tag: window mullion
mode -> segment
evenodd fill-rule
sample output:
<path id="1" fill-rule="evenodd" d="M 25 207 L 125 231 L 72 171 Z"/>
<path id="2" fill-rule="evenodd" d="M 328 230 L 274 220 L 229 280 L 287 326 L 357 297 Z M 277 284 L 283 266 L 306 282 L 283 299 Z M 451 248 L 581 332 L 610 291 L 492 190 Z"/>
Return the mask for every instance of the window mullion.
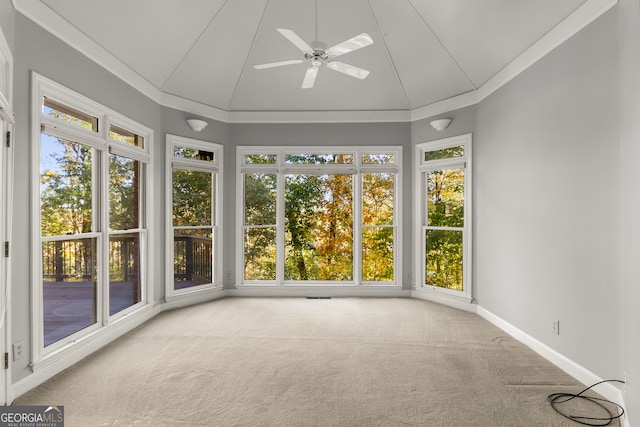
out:
<path id="1" fill-rule="evenodd" d="M 276 210 L 276 283 L 280 285 L 284 285 L 285 275 L 285 205 L 285 181 L 283 173 L 278 173 L 276 180 L 277 191 Z"/>
<path id="2" fill-rule="evenodd" d="M 363 257 L 362 250 L 362 232 L 363 228 L 362 205 L 362 184 L 363 186 L 362 174 L 357 174 L 352 183 L 353 188 L 352 190 L 354 195 L 353 200 L 353 209 L 354 213 L 353 218 L 353 267 L 352 265 L 354 280 L 356 285 L 362 285 L 362 262 Z"/>
<path id="3" fill-rule="evenodd" d="M 98 154 L 97 158 L 99 163 L 97 177 L 95 184 L 98 196 L 93 198 L 99 202 L 94 211 L 98 217 L 94 222 L 100 227 L 95 231 L 99 232 L 98 245 L 98 261 L 97 290 L 96 294 L 97 296 L 96 307 L 98 308 L 97 315 L 98 322 L 102 325 L 108 324 L 109 306 L 109 285 L 110 281 L 109 274 L 110 269 L 109 244 L 109 196 L 109 156 L 106 151 L 94 149 Z"/>
<path id="4" fill-rule="evenodd" d="M 43 132 L 58 137 L 93 147 L 103 148 L 106 144 L 104 139 L 100 134 L 93 132 L 64 123 L 43 114 L 40 117 L 41 122 L 40 129 Z"/>

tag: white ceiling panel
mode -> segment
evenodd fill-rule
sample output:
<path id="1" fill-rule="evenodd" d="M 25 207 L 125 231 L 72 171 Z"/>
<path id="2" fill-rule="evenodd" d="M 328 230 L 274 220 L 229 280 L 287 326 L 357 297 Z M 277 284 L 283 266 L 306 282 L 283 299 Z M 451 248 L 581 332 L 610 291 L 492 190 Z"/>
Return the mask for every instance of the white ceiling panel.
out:
<path id="1" fill-rule="evenodd" d="M 163 91 L 224 110 L 228 109 L 251 47 L 267 0 L 234 0 L 228 2 L 205 31 L 163 87 Z"/>
<path id="2" fill-rule="evenodd" d="M 186 1 L 122 0 L 97 1 L 93 0 L 41 0 L 50 8 L 113 55 L 146 79 L 159 89 L 221 7 L 225 0 L 192 0 Z"/>
<path id="3" fill-rule="evenodd" d="M 480 1 L 458 0 L 410 0 L 412 4 L 440 40 L 477 87 L 483 84 L 558 24 L 587 0 L 486 0 Z"/>
<path id="4" fill-rule="evenodd" d="M 399 75 L 412 108 L 416 108 L 426 105 L 476 89 L 444 47 L 440 43 L 438 38 L 425 23 L 408 0 L 396 0 L 392 2 L 385 0 L 371 0 L 371 4 L 388 48 Z"/>
<path id="5" fill-rule="evenodd" d="M 363 117 L 410 112 L 429 112 L 486 96 L 617 3 L 613 0 L 11 0 L 16 9 L 152 98 L 175 108 L 192 108 L 194 112 L 223 120 L 233 113 L 250 112 L 246 117 L 258 117 L 254 112 L 311 112 L 307 117 L 326 112 L 348 111 L 347 117 L 361 112 Z M 373 44 L 340 56 L 337 60 L 370 71 L 362 81 L 321 65 L 313 89 L 301 89 L 309 61 L 258 70 L 253 65 L 304 58 L 300 49 L 277 31 L 279 27 L 291 30 L 307 43 L 323 42 L 325 49 L 365 32 L 371 36 Z M 242 114 L 233 114 L 235 121 Z"/>

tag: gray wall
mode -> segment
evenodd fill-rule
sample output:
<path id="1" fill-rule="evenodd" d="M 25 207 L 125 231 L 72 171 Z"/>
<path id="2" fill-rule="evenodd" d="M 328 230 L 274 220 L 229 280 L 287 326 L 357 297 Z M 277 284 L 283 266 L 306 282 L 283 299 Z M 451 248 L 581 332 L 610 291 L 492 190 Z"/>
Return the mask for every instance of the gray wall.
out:
<path id="1" fill-rule="evenodd" d="M 446 138 L 469 133 L 475 133 L 477 124 L 476 126 L 477 105 L 467 107 L 452 111 L 425 119 L 415 121 L 411 123 L 411 136 L 412 146 L 422 143 Z M 448 118 L 452 120 L 448 128 L 442 131 L 437 131 L 429 124 L 432 120 Z"/>
<path id="2" fill-rule="evenodd" d="M 14 45 L 14 36 L 15 22 L 14 22 L 16 13 L 13 7 L 11 0 L 0 0 L 0 29 L 3 33 L 9 47 L 12 51 L 12 53 L 15 52 Z"/>
<path id="3" fill-rule="evenodd" d="M 410 143 L 411 127 L 409 123 L 331 123 L 323 124 L 232 124 L 230 130 L 230 138 L 234 146 L 272 145 L 277 146 L 318 146 L 322 147 L 336 145 L 372 146 L 389 145 L 403 145 L 403 208 L 402 212 L 403 230 L 403 284 L 406 289 L 410 289 L 411 257 L 406 255 L 411 253 L 411 234 L 412 158 L 413 150 Z M 233 153 L 227 152 L 225 162 L 225 229 L 234 231 L 236 226 L 235 207 L 237 190 L 235 184 L 236 165 L 234 148 Z M 226 234 L 225 241 L 225 253 L 235 253 L 234 235 Z M 235 284 L 235 269 L 233 257 L 226 257 L 225 262 L 225 271 L 231 271 Z"/>
<path id="4" fill-rule="evenodd" d="M 474 279 L 478 304 L 596 374 L 604 378 L 620 378 L 620 232 L 620 161 L 618 121 L 618 83 L 617 16 L 615 10 L 608 12 L 478 105 L 475 150 L 475 194 Z M 560 336 L 553 335 L 551 325 L 554 320 L 560 320 Z"/>
<path id="5" fill-rule="evenodd" d="M 640 271 L 638 267 L 640 256 L 640 227 L 638 223 L 640 216 L 640 168 L 638 164 L 640 157 L 640 78 L 640 2 L 636 0 L 619 0 L 618 7 L 620 55 L 620 84 L 619 88 L 621 99 L 619 112 L 620 118 L 622 204 L 621 237 L 622 235 L 621 306 L 622 319 L 621 326 L 622 365 L 627 377 L 627 392 L 625 399 L 629 416 L 629 425 L 640 425 L 640 311 L 637 306 L 640 299 Z"/>

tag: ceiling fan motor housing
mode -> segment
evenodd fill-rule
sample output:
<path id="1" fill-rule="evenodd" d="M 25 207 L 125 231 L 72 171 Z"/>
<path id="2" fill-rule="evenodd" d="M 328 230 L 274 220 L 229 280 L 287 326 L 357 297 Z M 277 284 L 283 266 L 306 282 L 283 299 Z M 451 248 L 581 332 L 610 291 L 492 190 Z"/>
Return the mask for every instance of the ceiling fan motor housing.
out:
<path id="1" fill-rule="evenodd" d="M 326 44 L 322 42 L 315 41 L 310 43 L 310 47 L 313 49 L 313 54 L 305 53 L 305 59 L 309 61 L 313 67 L 319 67 L 328 60 L 328 55 L 326 52 Z"/>

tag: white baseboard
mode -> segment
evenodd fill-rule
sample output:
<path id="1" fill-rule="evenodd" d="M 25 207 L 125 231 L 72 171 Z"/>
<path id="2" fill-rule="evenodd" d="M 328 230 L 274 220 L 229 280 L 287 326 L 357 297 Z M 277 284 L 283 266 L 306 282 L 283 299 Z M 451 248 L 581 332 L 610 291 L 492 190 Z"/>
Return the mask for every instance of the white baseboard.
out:
<path id="1" fill-rule="evenodd" d="M 421 299 L 438 303 L 466 311 L 475 313 L 477 309 L 477 306 L 472 299 L 467 298 L 432 290 L 426 290 L 420 289 L 411 291 L 411 297 Z"/>
<path id="2" fill-rule="evenodd" d="M 212 289 L 208 289 L 192 292 L 188 292 L 165 297 L 165 303 L 161 305 L 162 311 L 184 307 L 217 299 L 227 296 L 226 291 L 219 288 L 214 288 Z"/>
<path id="3" fill-rule="evenodd" d="M 594 384 L 603 380 L 595 374 L 571 360 L 565 356 L 496 315 L 480 306 L 476 309 L 479 315 L 534 351 L 586 386 Z M 600 394 L 607 399 L 620 405 L 624 408 L 624 396 L 621 390 L 610 383 L 603 383 L 593 388 L 594 391 Z M 623 426 L 629 427 L 627 416 L 623 416 L 621 419 Z"/>
<path id="4" fill-rule="evenodd" d="M 76 343 L 72 346 L 62 351 L 50 360 L 39 364 L 40 368 L 34 370 L 32 374 L 13 384 L 10 391 L 10 395 L 7 396 L 7 402 L 11 402 L 21 395 L 38 386 L 55 375 L 70 367 L 81 360 L 118 338 L 156 316 L 161 310 L 160 305 L 149 306 L 139 312 L 126 317 L 104 329 L 99 330 L 94 334 Z"/>
<path id="5" fill-rule="evenodd" d="M 261 286 L 241 285 L 234 289 L 228 289 L 225 291 L 228 296 L 235 297 L 334 297 L 380 297 L 385 298 L 394 297 L 407 298 L 411 297 L 411 291 L 403 289 L 398 286 L 373 286 L 369 287 L 363 286 L 280 286 L 276 287 L 270 286 Z"/>

